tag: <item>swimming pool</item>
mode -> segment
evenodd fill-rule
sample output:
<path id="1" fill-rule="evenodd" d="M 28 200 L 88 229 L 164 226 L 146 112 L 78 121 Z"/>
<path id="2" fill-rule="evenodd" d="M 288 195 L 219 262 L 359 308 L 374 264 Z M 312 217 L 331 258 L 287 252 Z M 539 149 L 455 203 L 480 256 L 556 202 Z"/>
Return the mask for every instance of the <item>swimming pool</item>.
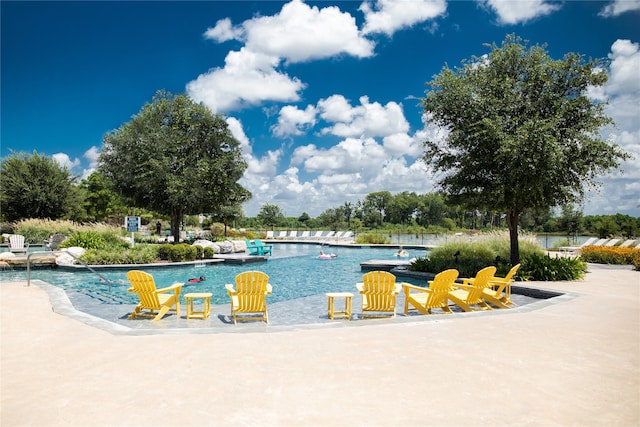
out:
<path id="1" fill-rule="evenodd" d="M 184 294 L 192 292 L 209 292 L 213 294 L 211 300 L 212 304 L 226 304 L 229 300 L 224 284 L 235 283 L 235 276 L 241 272 L 251 270 L 259 270 L 269 275 L 274 292 L 269 298 L 270 303 L 285 301 L 331 292 L 355 292 L 355 283 L 360 282 L 364 273 L 359 266 L 361 262 L 371 260 L 397 260 L 395 248 L 347 247 L 331 247 L 312 244 L 274 244 L 273 255 L 268 261 L 239 264 L 218 263 L 204 266 L 195 266 L 139 268 L 152 274 L 158 287 L 164 287 L 176 282 L 186 282 L 191 278 L 206 276 L 206 281 L 195 283 L 184 283 L 180 302 L 184 303 Z M 68 291 L 77 292 L 98 300 L 105 304 L 134 304 L 138 302 L 137 296 L 126 291 L 131 286 L 126 278 L 127 269 L 112 271 L 101 270 L 100 274 L 113 284 L 101 282 L 99 276 L 88 270 L 67 271 L 62 270 L 36 269 L 31 271 L 31 279 L 39 279 Z M 26 281 L 26 271 L 22 270 L 0 271 L 0 281 Z M 409 249 L 410 257 L 424 257 L 428 252 L 424 249 Z M 327 253 L 336 253 L 338 257 L 330 259 L 318 259 L 320 249 Z M 403 276 L 402 281 L 424 286 L 424 281 Z"/>

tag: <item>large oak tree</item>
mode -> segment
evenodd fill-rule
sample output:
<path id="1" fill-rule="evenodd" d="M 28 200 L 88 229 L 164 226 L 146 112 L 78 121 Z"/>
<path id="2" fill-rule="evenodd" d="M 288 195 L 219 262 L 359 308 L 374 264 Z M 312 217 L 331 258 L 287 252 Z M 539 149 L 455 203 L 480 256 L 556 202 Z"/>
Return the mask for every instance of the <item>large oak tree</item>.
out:
<path id="1" fill-rule="evenodd" d="M 596 102 L 588 97 L 589 88 L 603 85 L 607 82 L 606 65 L 602 61 L 586 60 L 579 54 L 569 53 L 559 60 L 551 59 L 544 46 L 530 46 L 514 35 L 509 35 L 501 45 L 492 44 L 488 55 L 463 61 L 461 67 L 451 69 L 447 66 L 427 84 L 430 88 L 422 102 L 428 121 L 446 130 L 445 139 L 434 138 L 426 141 L 424 159 L 434 170 L 444 173 L 438 183 L 452 202 L 470 209 L 484 209 L 504 212 L 510 233 L 511 264 L 519 263 L 518 226 L 521 214 L 527 209 L 545 208 L 581 202 L 587 188 L 596 184 L 595 178 L 620 165 L 620 161 L 629 157 L 618 146 L 604 139 L 599 130 L 614 123 L 604 112 L 605 104 Z"/>
<path id="2" fill-rule="evenodd" d="M 180 227 L 184 214 L 217 213 L 222 207 L 239 206 L 251 197 L 250 193 L 238 183 L 247 167 L 242 157 L 239 143 L 232 135 L 223 117 L 212 113 L 206 106 L 195 103 L 185 95 L 174 95 L 160 90 L 154 97 L 152 102 L 145 105 L 133 119 L 105 136 L 99 160 L 99 171 L 114 184 L 115 190 L 129 199 L 133 206 L 149 209 L 171 216 L 171 228 L 174 241 L 179 241 Z"/>

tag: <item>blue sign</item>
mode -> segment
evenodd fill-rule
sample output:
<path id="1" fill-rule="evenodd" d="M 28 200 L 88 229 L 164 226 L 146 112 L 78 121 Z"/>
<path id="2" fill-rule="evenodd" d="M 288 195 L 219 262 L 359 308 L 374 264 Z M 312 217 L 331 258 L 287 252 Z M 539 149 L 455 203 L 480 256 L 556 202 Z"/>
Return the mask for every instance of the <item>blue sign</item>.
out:
<path id="1" fill-rule="evenodd" d="M 137 232 L 139 231 L 140 221 L 140 217 L 134 216 L 127 216 L 125 219 L 125 226 L 127 227 L 127 231 L 130 232 Z"/>

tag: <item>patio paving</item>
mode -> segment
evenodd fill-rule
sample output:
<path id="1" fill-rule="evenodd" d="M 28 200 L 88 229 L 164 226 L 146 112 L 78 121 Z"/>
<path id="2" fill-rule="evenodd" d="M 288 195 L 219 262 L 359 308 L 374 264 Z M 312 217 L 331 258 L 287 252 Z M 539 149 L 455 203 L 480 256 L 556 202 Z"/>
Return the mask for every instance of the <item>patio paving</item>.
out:
<path id="1" fill-rule="evenodd" d="M 184 319 L 166 318 L 157 330 L 110 321 L 98 316 L 84 316 L 64 302 L 65 297 L 47 287 L 1 282 L 0 426 L 182 426 L 192 424 L 211 426 L 325 426 L 334 424 L 360 426 L 638 426 L 640 422 L 640 274 L 629 267 L 590 265 L 586 280 L 571 282 L 531 282 L 527 286 L 563 292 L 565 296 L 521 306 L 513 310 L 433 316 L 403 316 L 382 320 L 328 321 L 324 296 L 270 306 L 272 325 L 252 324 L 233 326 L 222 321 L 229 306 L 213 306 L 216 326 L 184 328 Z M 318 320 L 301 324 L 300 312 L 314 310 L 303 317 Z M 275 321 L 290 312 L 293 319 Z"/>

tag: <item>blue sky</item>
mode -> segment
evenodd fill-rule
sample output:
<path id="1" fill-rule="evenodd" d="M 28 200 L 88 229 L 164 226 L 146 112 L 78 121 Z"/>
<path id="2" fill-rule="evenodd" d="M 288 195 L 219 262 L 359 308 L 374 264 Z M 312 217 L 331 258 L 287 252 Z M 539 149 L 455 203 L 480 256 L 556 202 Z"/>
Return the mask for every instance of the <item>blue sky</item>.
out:
<path id="1" fill-rule="evenodd" d="M 511 32 L 535 44 L 546 44 L 551 57 L 560 58 L 568 51 L 610 60 L 608 85 L 592 93 L 593 98 L 610 100 L 608 111 L 618 126 L 602 132 L 636 157 L 622 165 L 624 173 L 616 171 L 602 178 L 600 191 L 590 192 L 584 207 L 584 214 L 640 213 L 640 1 L 498 1 L 393 0 L 294 2 L 241 1 L 153 2 L 54 2 L 1 2 L 1 157 L 17 152 L 48 154 L 82 178 L 94 170 L 104 135 L 131 119 L 161 89 L 188 95 L 226 117 L 250 167 L 241 182 L 255 197 L 243 206 L 246 215 L 253 217 L 264 203 L 279 205 L 288 217 L 306 212 L 315 217 L 326 209 L 361 200 L 372 191 L 428 193 L 434 190 L 435 178 L 420 161 L 423 140 L 442 134 L 424 122 L 420 101 L 428 81 L 446 65 L 456 67 L 462 60 L 489 52 L 484 43 L 499 43 Z"/>

